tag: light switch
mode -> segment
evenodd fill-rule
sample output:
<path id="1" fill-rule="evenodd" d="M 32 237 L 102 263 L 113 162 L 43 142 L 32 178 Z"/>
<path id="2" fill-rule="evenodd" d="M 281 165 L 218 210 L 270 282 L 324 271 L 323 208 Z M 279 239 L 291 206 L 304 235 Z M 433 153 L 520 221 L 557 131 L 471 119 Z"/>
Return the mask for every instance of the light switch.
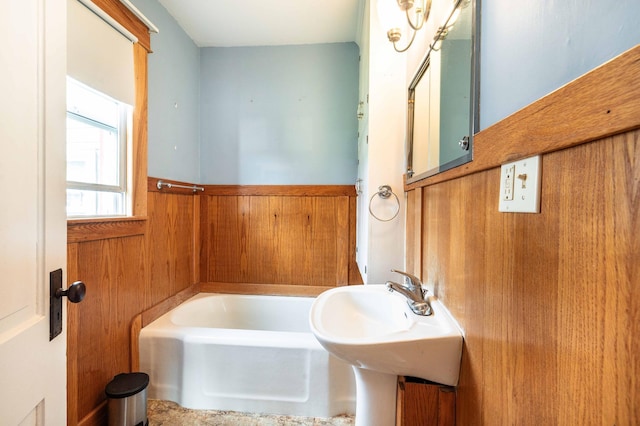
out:
<path id="1" fill-rule="evenodd" d="M 507 164 L 501 166 L 499 209 L 500 212 L 513 212 L 536 213 L 540 213 L 541 160 L 539 155 Z"/>

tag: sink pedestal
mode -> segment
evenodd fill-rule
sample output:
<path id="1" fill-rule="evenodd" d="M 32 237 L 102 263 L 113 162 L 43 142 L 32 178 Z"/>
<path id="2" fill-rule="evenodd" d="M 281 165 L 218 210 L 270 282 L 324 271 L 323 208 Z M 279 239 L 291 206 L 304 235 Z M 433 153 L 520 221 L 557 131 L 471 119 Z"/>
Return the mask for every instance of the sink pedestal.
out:
<path id="1" fill-rule="evenodd" d="M 394 426 L 396 419 L 396 404 L 397 376 L 395 375 L 364 369 L 353 366 L 356 382 L 356 407 L 355 426 Z"/>

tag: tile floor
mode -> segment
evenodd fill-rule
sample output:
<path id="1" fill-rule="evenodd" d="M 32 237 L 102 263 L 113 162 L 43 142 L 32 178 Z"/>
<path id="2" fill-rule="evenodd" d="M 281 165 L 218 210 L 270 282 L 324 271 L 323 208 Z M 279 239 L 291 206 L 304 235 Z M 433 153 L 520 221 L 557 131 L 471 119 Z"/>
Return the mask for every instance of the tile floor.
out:
<path id="1" fill-rule="evenodd" d="M 276 415 L 261 415 L 228 411 L 192 410 L 183 408 L 174 402 L 157 400 L 148 400 L 148 406 L 149 426 L 354 426 L 354 416 L 338 416 L 330 418 L 314 418 Z"/>

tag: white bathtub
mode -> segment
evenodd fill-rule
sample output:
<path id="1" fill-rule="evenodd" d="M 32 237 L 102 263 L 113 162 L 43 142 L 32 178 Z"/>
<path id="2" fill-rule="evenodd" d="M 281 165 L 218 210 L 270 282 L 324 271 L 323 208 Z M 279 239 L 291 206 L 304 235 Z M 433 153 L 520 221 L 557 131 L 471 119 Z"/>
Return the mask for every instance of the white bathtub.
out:
<path id="1" fill-rule="evenodd" d="M 209 294 L 202 293 L 195 296 L 142 329 L 140 336 L 140 369 L 150 375 L 149 398 L 173 401 L 187 408 L 222 410 L 315 417 L 330 417 L 337 414 L 355 414 L 355 383 L 351 367 L 323 349 L 309 330 L 308 317 L 313 298 L 295 297 Z"/>

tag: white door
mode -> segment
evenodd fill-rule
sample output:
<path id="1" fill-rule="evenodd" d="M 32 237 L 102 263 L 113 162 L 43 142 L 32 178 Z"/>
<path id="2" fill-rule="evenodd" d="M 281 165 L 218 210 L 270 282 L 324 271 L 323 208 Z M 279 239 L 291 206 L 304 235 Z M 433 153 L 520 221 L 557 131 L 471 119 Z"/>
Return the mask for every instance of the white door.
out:
<path id="1" fill-rule="evenodd" d="M 66 424 L 66 331 L 49 342 L 49 272 L 61 268 L 66 269 L 65 156 L 66 2 L 58 0 L 0 0 L 0 108 L 0 425 L 45 425 L 58 426 Z"/>

